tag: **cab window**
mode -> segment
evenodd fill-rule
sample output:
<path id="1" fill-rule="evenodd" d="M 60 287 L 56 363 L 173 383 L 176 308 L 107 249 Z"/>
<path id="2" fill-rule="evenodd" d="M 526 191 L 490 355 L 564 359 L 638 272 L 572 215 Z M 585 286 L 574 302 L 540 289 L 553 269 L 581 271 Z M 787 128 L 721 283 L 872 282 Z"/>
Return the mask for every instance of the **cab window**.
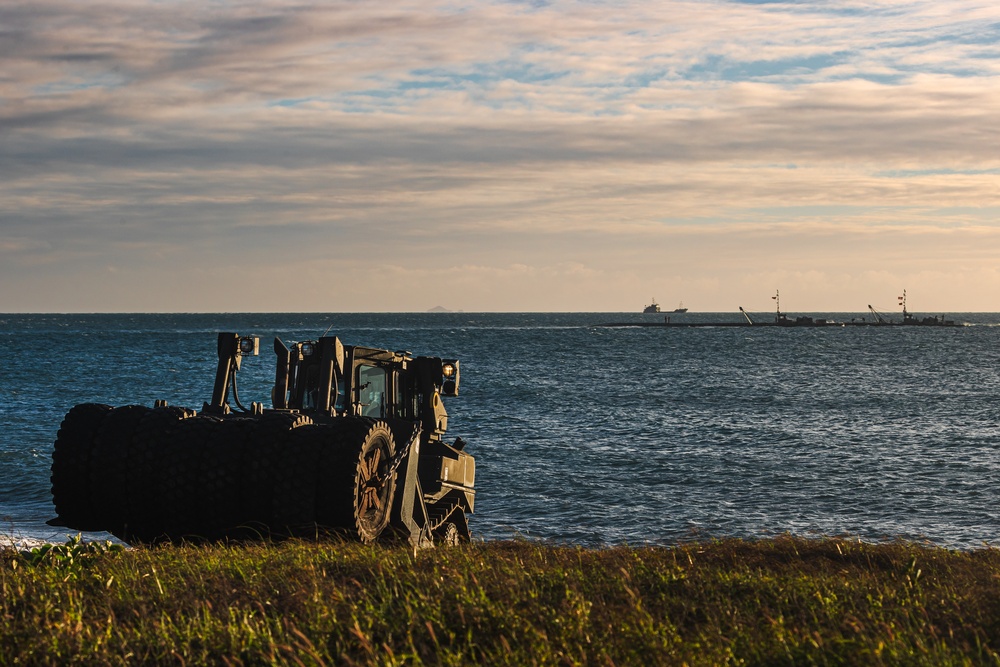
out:
<path id="1" fill-rule="evenodd" d="M 362 416 L 379 418 L 387 416 L 386 372 L 384 368 L 363 365 L 358 367 L 357 376 L 358 398 Z"/>

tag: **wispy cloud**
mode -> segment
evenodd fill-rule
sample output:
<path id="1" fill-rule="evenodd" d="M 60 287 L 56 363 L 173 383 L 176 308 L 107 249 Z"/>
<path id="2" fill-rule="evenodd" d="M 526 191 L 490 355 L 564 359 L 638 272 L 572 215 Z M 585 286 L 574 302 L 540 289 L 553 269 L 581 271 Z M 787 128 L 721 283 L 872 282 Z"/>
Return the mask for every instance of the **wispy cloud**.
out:
<path id="1" fill-rule="evenodd" d="M 826 235 L 895 234 L 955 262 L 996 263 L 991 253 L 963 254 L 964 240 L 993 234 L 1000 205 L 1000 6 L 980 1 L 784 2 L 415 2 L 353 3 L 115 1 L 41 0 L 0 5 L 0 279 L 34 285 L 0 299 L 0 310 L 64 308 L 57 285 L 105 281 L 104 265 L 139 283 L 143 276 L 171 276 L 186 290 L 234 263 L 234 251 L 274 285 L 256 309 L 358 308 L 350 300 L 288 303 L 291 262 L 314 262 L 312 270 L 336 272 L 368 252 L 430 293 L 449 277 L 455 307 L 515 308 L 519 296 L 525 308 L 626 308 L 641 284 L 695 285 L 706 307 L 719 307 L 728 287 L 749 280 L 749 268 L 733 269 L 721 283 L 704 272 L 727 270 L 706 258 L 728 256 L 728 239 L 737 236 L 765 262 L 769 243 L 823 266 L 843 266 Z M 431 307 L 400 297 L 385 278 L 369 309 Z M 665 268 L 642 257 L 680 246 L 701 259 Z M 866 284 L 862 266 L 879 260 L 881 250 L 858 244 L 852 278 Z M 591 271 L 607 289 L 572 296 L 581 279 L 559 267 Z M 82 309 L 132 309 L 124 289 L 110 301 L 88 300 Z M 919 273 L 901 256 L 888 268 L 897 282 Z M 512 268 L 522 266 L 542 288 L 525 295 Z M 1000 281 L 979 293 L 1000 298 Z M 949 299 L 946 283 L 939 283 L 934 298 Z M 423 267 L 429 253 L 435 256 L 435 271 Z M 215 308 L 207 297 L 191 309 Z"/>

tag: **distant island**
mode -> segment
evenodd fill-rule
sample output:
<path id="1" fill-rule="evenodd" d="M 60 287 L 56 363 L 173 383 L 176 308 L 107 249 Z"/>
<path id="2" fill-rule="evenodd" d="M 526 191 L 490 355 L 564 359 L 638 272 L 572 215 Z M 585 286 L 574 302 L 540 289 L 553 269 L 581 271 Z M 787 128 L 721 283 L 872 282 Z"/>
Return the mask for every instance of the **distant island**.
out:
<path id="1" fill-rule="evenodd" d="M 439 305 L 429 309 L 429 310 L 425 312 L 431 313 L 446 313 L 459 312 L 457 311 L 453 311 L 443 307 Z"/>

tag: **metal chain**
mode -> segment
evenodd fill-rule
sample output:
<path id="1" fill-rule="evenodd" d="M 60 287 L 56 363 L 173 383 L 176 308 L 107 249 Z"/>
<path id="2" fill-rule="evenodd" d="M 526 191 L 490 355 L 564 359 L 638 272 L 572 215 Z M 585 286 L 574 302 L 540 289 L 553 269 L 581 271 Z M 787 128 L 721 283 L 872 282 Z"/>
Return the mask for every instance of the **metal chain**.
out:
<path id="1" fill-rule="evenodd" d="M 379 481 L 380 484 L 391 478 L 407 456 L 412 446 L 418 439 L 421 432 L 420 423 L 416 423 L 413 433 L 403 448 L 394 454 L 386 471 Z"/>

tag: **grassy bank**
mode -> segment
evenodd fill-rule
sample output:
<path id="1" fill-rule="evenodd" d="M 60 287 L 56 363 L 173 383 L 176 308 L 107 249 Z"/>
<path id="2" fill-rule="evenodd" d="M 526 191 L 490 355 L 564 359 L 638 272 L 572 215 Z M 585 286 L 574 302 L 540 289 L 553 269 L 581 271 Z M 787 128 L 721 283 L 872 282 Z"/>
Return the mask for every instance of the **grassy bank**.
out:
<path id="1" fill-rule="evenodd" d="M 493 542 L 415 552 L 405 548 L 372 548 L 354 544 L 286 542 L 273 545 L 182 547 L 124 550 L 71 544 L 32 554 L 0 550 L 1 614 L 0 663 L 326 664 L 810 664 L 997 664 L 1000 638 L 1000 550 L 956 552 L 910 544 L 868 545 L 850 541 L 781 538 L 757 542 L 732 540 L 659 548 L 589 550 L 518 542 Z"/>

